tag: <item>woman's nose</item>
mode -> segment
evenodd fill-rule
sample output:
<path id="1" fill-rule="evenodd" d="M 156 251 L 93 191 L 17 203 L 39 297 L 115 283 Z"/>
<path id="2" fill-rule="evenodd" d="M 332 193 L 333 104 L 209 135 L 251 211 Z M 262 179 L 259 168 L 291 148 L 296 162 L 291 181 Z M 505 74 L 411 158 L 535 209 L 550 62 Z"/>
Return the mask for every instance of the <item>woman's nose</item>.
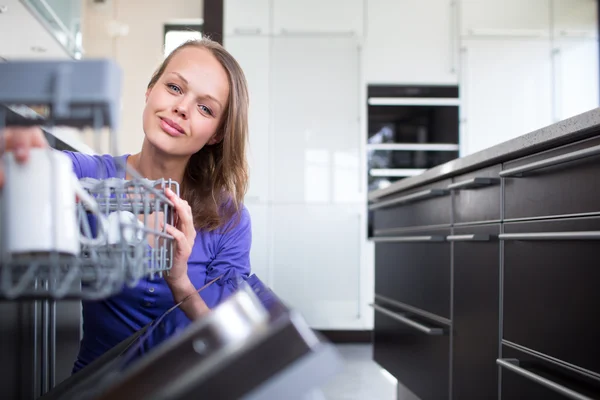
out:
<path id="1" fill-rule="evenodd" d="M 185 106 L 180 103 L 176 105 L 174 110 L 175 114 L 179 115 L 183 118 L 187 118 L 187 112 L 185 108 Z"/>

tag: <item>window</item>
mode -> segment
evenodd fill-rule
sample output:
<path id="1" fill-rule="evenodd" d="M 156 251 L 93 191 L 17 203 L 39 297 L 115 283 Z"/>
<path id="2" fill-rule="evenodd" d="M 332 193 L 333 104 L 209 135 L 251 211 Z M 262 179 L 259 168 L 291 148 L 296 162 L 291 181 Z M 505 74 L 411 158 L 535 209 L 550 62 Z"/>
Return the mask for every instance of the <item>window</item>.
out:
<path id="1" fill-rule="evenodd" d="M 165 24 L 164 29 L 164 57 L 166 57 L 177 47 L 181 44 L 189 40 L 196 39 L 200 39 L 202 36 L 202 22 L 196 23 L 173 23 Z"/>

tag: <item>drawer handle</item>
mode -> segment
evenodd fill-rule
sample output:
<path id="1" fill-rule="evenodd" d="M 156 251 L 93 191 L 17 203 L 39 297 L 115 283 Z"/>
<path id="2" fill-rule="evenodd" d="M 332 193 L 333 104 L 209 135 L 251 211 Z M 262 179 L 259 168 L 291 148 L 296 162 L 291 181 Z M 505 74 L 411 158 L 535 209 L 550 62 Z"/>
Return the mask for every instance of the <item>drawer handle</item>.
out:
<path id="1" fill-rule="evenodd" d="M 368 304 L 375 309 L 374 310 L 383 314 L 393 319 L 413 328 L 429 335 L 435 336 L 444 335 L 444 329 L 440 328 L 432 328 L 419 323 L 413 320 L 408 318 L 402 314 L 400 314 L 390 311 L 383 307 L 376 304 Z"/>
<path id="2" fill-rule="evenodd" d="M 539 384 L 545 387 L 563 395 L 571 399 L 578 400 L 594 400 L 591 398 L 581 394 L 555 382 L 525 369 L 519 366 L 519 360 L 515 359 L 497 359 L 496 361 L 498 365 Z"/>
<path id="3" fill-rule="evenodd" d="M 373 242 L 445 242 L 445 236 L 394 236 L 392 237 L 377 237 L 373 238 Z"/>
<path id="4" fill-rule="evenodd" d="M 578 232 L 554 232 L 532 233 L 504 233 L 499 235 L 499 240 L 519 240 L 523 241 L 532 240 L 600 240 L 600 231 L 580 231 Z"/>
<path id="5" fill-rule="evenodd" d="M 369 209 L 372 210 L 386 207 L 398 204 L 406 203 L 410 202 L 423 200 L 435 197 L 446 195 L 450 192 L 445 189 L 429 189 L 423 191 L 417 192 L 412 194 L 389 200 L 369 206 Z"/>
<path id="6" fill-rule="evenodd" d="M 454 242 L 461 241 L 489 241 L 490 239 L 490 235 L 480 234 L 466 234 L 464 235 L 450 235 L 445 238 L 449 241 L 456 241 Z"/>
<path id="7" fill-rule="evenodd" d="M 474 178 L 450 184 L 447 188 L 449 190 L 458 190 L 471 189 L 489 186 L 499 183 L 501 181 L 497 178 L 479 177 Z"/>
<path id="8" fill-rule="evenodd" d="M 600 154 L 600 145 L 584 149 L 553 157 L 521 166 L 505 170 L 500 172 L 498 176 L 505 177 L 519 177 L 523 173 L 547 167 L 588 157 Z"/>

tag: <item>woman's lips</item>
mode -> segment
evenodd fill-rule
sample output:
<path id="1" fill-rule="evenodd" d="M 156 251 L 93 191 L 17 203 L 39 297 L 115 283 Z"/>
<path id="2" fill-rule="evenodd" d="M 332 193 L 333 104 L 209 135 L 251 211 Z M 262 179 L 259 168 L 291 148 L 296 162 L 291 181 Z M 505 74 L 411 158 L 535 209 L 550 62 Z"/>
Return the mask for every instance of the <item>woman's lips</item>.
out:
<path id="1" fill-rule="evenodd" d="M 164 118 L 160 118 L 160 124 L 162 129 L 167 133 L 172 136 L 180 136 L 185 135 L 183 129 L 177 124 L 171 120 Z"/>

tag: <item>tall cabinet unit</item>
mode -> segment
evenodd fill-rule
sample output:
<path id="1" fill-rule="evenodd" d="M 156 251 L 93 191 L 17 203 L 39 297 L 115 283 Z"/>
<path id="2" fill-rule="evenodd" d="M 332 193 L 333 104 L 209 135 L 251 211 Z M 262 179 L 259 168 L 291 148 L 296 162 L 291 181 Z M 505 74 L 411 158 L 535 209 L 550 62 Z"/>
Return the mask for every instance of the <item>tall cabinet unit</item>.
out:
<path id="1" fill-rule="evenodd" d="M 248 154 L 250 165 L 250 186 L 245 202 L 251 214 L 253 228 L 252 269 L 280 294 L 283 300 L 302 313 L 313 328 L 327 330 L 362 330 L 371 328 L 364 312 L 369 297 L 363 253 L 366 192 L 363 184 L 364 170 L 362 159 L 360 37 L 362 33 L 363 0 L 331 2 L 321 6 L 321 19 L 305 15 L 312 7 L 293 1 L 273 0 L 256 3 L 252 10 L 236 11 L 235 2 L 225 1 L 225 29 L 224 46 L 239 60 L 250 86 L 250 134 Z M 343 15 L 336 15 L 343 7 Z"/>

